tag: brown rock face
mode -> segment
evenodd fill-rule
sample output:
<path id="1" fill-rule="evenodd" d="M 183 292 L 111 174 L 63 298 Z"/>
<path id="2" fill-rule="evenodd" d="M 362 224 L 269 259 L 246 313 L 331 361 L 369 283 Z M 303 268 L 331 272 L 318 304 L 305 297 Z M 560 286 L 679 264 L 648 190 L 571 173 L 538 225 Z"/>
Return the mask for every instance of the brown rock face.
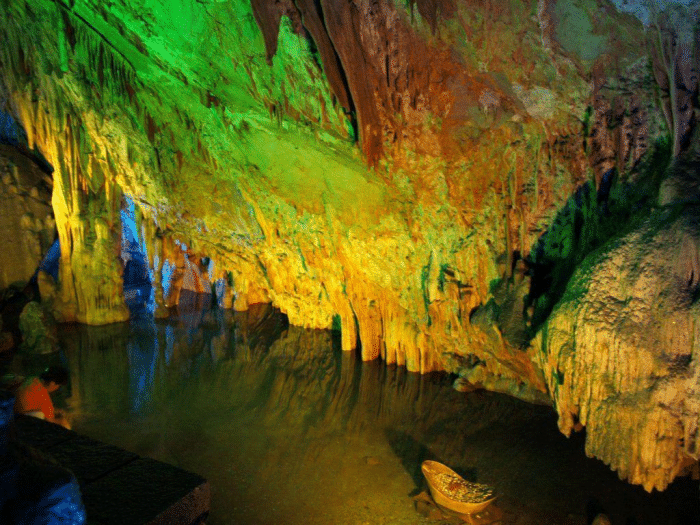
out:
<path id="1" fill-rule="evenodd" d="M 146 240 L 147 259 L 154 276 L 158 315 L 165 315 L 186 293 L 224 289 L 220 303 L 241 310 L 261 301 L 275 304 L 295 326 L 341 329 L 344 350 L 360 346 L 363 359 L 379 358 L 418 371 L 445 370 L 459 374 L 460 383 L 506 392 L 534 402 L 555 402 L 565 433 L 578 421 L 589 429 L 589 449 L 636 483 L 661 489 L 697 457 L 693 417 L 697 418 L 695 339 L 678 335 L 654 315 L 659 308 L 694 333 L 695 303 L 663 291 L 679 286 L 668 261 L 647 260 L 645 238 L 654 238 L 656 254 L 695 236 L 689 222 L 644 223 L 653 204 L 678 202 L 694 179 L 680 167 L 657 201 L 657 191 L 668 148 L 691 149 L 696 99 L 678 99 L 678 75 L 666 86 L 660 107 L 648 65 L 656 60 L 645 51 L 642 25 L 603 2 L 510 2 L 508 10 L 496 2 L 283 0 L 278 2 L 154 2 L 147 7 L 127 0 L 75 2 L 12 0 L 0 6 L 0 95 L 27 131 L 28 149 L 38 148 L 54 168 L 52 206 L 62 250 L 59 283 L 49 292 L 58 319 L 101 324 L 127 319 L 122 279 L 120 210 L 127 194 L 136 205 L 136 225 Z M 594 262 L 587 256 L 627 229 L 635 230 Z M 695 267 L 697 244 L 685 242 L 681 267 Z M 665 132 L 663 111 L 679 119 L 681 135 Z M 646 456 L 651 442 L 658 457 Z M 694 283 L 699 272 L 684 276 Z"/>
<path id="2" fill-rule="evenodd" d="M 51 245 L 55 236 L 55 222 L 50 204 L 52 181 L 50 175 L 42 171 L 32 160 L 9 145 L 0 145 L 0 223 L 0 290 L 16 282 L 25 282 L 29 280 Z"/>

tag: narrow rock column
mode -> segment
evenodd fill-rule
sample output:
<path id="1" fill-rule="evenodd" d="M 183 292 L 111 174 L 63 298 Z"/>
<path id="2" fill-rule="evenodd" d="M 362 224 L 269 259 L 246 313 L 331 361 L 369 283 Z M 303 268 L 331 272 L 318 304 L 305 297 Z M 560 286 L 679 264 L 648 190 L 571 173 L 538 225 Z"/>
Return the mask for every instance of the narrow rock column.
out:
<path id="1" fill-rule="evenodd" d="M 174 240 L 164 237 L 163 242 L 162 256 L 163 260 L 167 259 L 174 268 L 170 277 L 170 281 L 167 296 L 163 295 L 163 304 L 164 308 L 169 309 L 177 307 L 184 279 L 186 264 L 184 253 L 180 246 Z"/>
<path id="2" fill-rule="evenodd" d="M 56 139 L 47 156 L 54 166 L 54 185 L 52 201 L 61 248 L 61 262 L 59 266 L 59 288 L 53 307 L 58 320 L 65 322 L 75 321 L 97 325 L 127 320 L 130 314 L 123 297 L 123 270 L 119 257 L 121 245 L 120 224 L 120 211 L 121 191 L 117 185 L 106 179 L 100 162 L 93 159 L 87 162 L 78 150 L 78 143 L 85 132 L 79 124 L 72 126 L 69 119 L 65 131 L 56 135 Z M 85 144 L 81 144 L 85 150 L 89 147 Z"/>
<path id="3" fill-rule="evenodd" d="M 155 307 L 154 315 L 158 318 L 163 318 L 169 316 L 169 311 L 165 303 L 165 295 L 163 285 L 162 272 L 166 259 L 164 249 L 163 234 L 153 221 L 144 216 L 143 221 L 149 268 L 152 272 L 152 285 L 154 293 Z"/>

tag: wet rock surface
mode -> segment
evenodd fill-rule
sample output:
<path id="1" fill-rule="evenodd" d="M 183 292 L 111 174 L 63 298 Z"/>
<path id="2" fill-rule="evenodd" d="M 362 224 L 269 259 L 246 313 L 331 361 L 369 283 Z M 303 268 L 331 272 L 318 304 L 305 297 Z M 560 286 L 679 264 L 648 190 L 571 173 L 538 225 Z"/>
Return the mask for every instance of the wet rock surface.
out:
<path id="1" fill-rule="evenodd" d="M 35 354 L 47 354 L 55 352 L 57 349 L 56 323 L 50 310 L 40 303 L 36 301 L 29 301 L 23 309 L 19 317 L 19 328 L 22 334 L 22 342 L 19 347 L 19 351 Z"/>

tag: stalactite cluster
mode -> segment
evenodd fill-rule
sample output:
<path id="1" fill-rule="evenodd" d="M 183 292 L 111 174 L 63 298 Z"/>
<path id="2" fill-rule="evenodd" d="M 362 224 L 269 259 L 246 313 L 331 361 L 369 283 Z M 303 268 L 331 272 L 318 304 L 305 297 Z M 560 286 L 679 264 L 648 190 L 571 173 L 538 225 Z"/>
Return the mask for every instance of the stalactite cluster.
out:
<path id="1" fill-rule="evenodd" d="M 690 365 L 698 356 L 698 304 L 691 299 L 696 289 L 698 232 L 694 210 L 675 215 L 669 210 L 659 210 L 638 229 L 616 242 L 609 251 L 585 262 L 573 278 L 573 282 L 535 342 L 536 357 L 542 370 L 552 370 L 545 378 L 559 414 L 559 427 L 567 436 L 578 423 L 586 427 L 586 452 L 609 464 L 620 476 L 651 490 L 663 490 L 677 476 L 697 469 L 699 456 L 697 407 L 698 369 Z"/>

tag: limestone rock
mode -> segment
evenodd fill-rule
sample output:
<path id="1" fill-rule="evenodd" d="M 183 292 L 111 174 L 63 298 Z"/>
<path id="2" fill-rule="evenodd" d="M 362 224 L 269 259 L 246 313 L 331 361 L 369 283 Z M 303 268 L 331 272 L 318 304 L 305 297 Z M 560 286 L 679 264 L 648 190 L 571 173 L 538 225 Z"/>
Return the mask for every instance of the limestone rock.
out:
<path id="1" fill-rule="evenodd" d="M 365 338 L 365 358 L 380 356 L 422 372 L 444 367 L 442 352 L 471 337 L 465 320 L 472 308 L 488 301 L 488 282 L 503 275 L 494 259 L 525 252 L 538 235 L 538 228 L 586 176 L 585 141 L 575 138 L 591 90 L 586 74 L 555 45 L 558 25 L 571 17 L 548 15 L 545 44 L 527 5 L 514 4 L 512 13 L 485 5 L 476 10 L 452 2 L 404 4 L 384 1 L 355 10 L 341 2 L 205 3 L 189 6 L 188 37 L 152 12 L 120 0 L 104 8 L 88 2 L 68 11 L 49 2 L 28 5 L 20 0 L 2 8 L 3 40 L 14 43 L 3 50 L 3 90 L 26 129 L 29 148 L 38 147 L 55 168 L 53 206 L 63 253 L 54 309 L 61 320 L 99 324 L 127 318 L 120 287 L 121 268 L 113 255 L 118 246 L 121 193 L 132 194 L 140 208 L 140 221 L 153 243 L 147 254 L 157 280 L 175 240 L 183 241 L 193 253 L 216 261 L 216 275 L 208 275 L 209 282 L 227 279 L 237 288 L 226 296 L 240 309 L 259 301 L 272 301 L 301 326 L 329 327 L 335 314 L 340 317 L 345 349 Z M 616 25 L 616 45 L 608 48 L 621 68 L 630 63 L 639 27 L 626 22 Z M 163 297 L 165 283 L 155 283 L 159 315 L 178 299 L 179 265 L 177 269 L 170 298 Z M 227 58 L 214 64 L 192 55 L 193 43 Z M 369 174 L 351 141 L 353 135 L 375 172 Z M 601 41 L 599 20 L 586 12 L 594 38 Z M 237 20 L 228 31 L 222 33 L 216 19 Z M 601 62 L 596 73 L 603 80 L 614 72 Z M 533 109 L 550 101 L 547 112 Z M 600 93 L 603 103 L 616 94 Z M 307 122 L 310 132 L 294 126 Z"/>
<path id="2" fill-rule="evenodd" d="M 535 358 L 544 372 L 550 394 L 560 415 L 559 427 L 567 436 L 578 421 L 586 427 L 586 452 L 607 462 L 620 476 L 649 490 L 661 490 L 700 459 L 698 422 L 700 418 L 700 324 L 699 282 L 700 270 L 700 207 L 687 205 L 681 212 L 671 208 L 659 210 L 639 228 L 587 259 L 572 279 L 565 295 L 536 339 L 534 346 Z"/>
<path id="3" fill-rule="evenodd" d="M 474 384 L 538 402 L 554 402 L 567 433 L 578 417 L 589 431 L 589 450 L 636 482 L 663 488 L 697 453 L 692 424 L 698 392 L 689 379 L 674 396 L 671 368 L 679 378 L 695 359 L 681 330 L 672 339 L 665 318 L 651 319 L 656 304 L 638 290 L 630 296 L 625 281 L 642 289 L 653 280 L 663 311 L 692 332 L 697 315 L 691 303 L 683 314 L 648 274 L 633 280 L 637 268 L 621 264 L 642 253 L 641 237 L 597 276 L 581 269 L 580 285 L 596 291 L 585 308 L 570 298 L 561 303 L 539 337 L 544 351 L 526 351 L 532 320 L 526 299 L 528 280 L 517 263 L 530 256 L 559 215 L 587 195 L 590 215 L 603 214 L 616 169 L 621 177 L 648 156 L 663 153 L 655 88 L 647 73 L 642 25 L 607 3 L 559 1 L 513 2 L 506 10 L 496 3 L 305 0 L 234 2 L 171 1 L 167 10 L 143 9 L 131 1 L 57 3 L 45 0 L 15 0 L 0 4 L 0 95 L 26 131 L 28 151 L 39 149 L 53 167 L 52 207 L 62 252 L 58 281 L 39 281 L 58 320 L 105 324 L 129 318 L 123 295 L 120 216 L 124 195 L 130 195 L 137 209 L 136 225 L 144 236 L 159 316 L 178 306 L 181 291 L 207 292 L 212 283 L 225 282 L 224 303 L 240 311 L 263 301 L 282 309 L 293 325 L 308 328 L 341 327 L 343 350 L 359 347 L 363 360 L 380 359 L 419 372 L 446 370 Z M 587 245 L 589 233 L 573 212 L 561 234 L 544 239 L 560 259 L 578 265 L 575 248 Z M 38 216 L 16 214 L 36 233 Z M 669 439 L 652 437 L 655 421 Z M 186 12 L 177 20 L 162 13 Z M 618 268 L 631 274 L 618 282 Z"/>
<path id="4" fill-rule="evenodd" d="M 6 288 L 11 284 L 17 282 L 27 282 L 31 277 L 51 245 L 56 234 L 55 223 L 51 206 L 51 192 L 52 180 L 39 166 L 12 146 L 0 144 L 0 289 Z"/>
<path id="5" fill-rule="evenodd" d="M 20 346 L 20 351 L 35 354 L 46 354 L 56 351 L 56 343 L 57 339 L 55 321 L 49 312 L 39 303 L 35 301 L 30 301 L 23 309 L 19 319 L 19 327 L 22 333 L 22 342 Z"/>

